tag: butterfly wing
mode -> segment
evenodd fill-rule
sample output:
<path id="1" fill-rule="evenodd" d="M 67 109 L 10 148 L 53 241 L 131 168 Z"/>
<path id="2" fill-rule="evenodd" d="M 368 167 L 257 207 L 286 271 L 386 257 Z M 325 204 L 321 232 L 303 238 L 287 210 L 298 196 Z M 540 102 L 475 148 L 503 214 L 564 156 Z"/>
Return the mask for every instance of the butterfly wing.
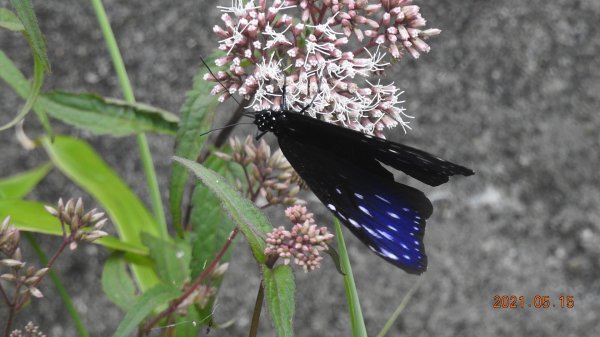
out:
<path id="1" fill-rule="evenodd" d="M 283 133 L 294 136 L 298 139 L 304 139 L 308 142 L 315 141 L 319 142 L 320 146 L 327 147 L 344 157 L 357 158 L 357 164 L 373 169 L 380 175 L 385 175 L 389 172 L 382 168 L 379 162 L 389 165 L 428 185 L 435 186 L 448 182 L 450 176 L 457 175 L 473 175 L 473 171 L 467 168 L 442 159 L 419 149 L 375 137 L 356 131 L 338 126 L 303 115 L 290 113 L 286 114 L 286 118 L 280 122 Z"/>
<path id="2" fill-rule="evenodd" d="M 325 144 L 320 145 L 314 140 L 310 141 L 305 137 L 300 137 L 294 130 L 277 134 L 280 148 L 290 163 L 324 205 L 365 244 L 378 255 L 409 273 L 419 274 L 426 270 L 427 260 L 423 243 L 425 220 L 432 214 L 432 205 L 422 192 L 408 186 L 395 182 L 392 175 L 383 173 L 378 170 L 388 171 L 381 167 L 373 167 L 369 164 L 357 165 L 355 156 L 348 158 Z"/>

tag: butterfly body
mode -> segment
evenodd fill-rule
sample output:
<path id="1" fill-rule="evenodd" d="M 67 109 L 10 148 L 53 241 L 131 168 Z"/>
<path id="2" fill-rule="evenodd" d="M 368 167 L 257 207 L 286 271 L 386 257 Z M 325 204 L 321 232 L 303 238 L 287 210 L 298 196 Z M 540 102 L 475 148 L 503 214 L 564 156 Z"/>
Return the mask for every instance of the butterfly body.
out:
<path id="1" fill-rule="evenodd" d="M 431 203 L 421 191 L 395 181 L 393 175 L 382 163 L 399 170 L 429 185 L 436 186 L 448 181 L 448 177 L 456 174 L 470 175 L 474 172 L 462 166 L 451 163 L 421 150 L 338 126 L 296 112 L 286 111 L 283 106 L 281 110 L 263 110 L 255 113 L 254 122 L 262 133 L 257 138 L 270 131 L 274 134 L 284 155 L 313 192 L 326 207 L 369 248 L 384 259 L 410 273 L 419 274 L 426 270 L 427 262 L 423 240 L 426 219 L 432 214 L 433 208 Z"/>

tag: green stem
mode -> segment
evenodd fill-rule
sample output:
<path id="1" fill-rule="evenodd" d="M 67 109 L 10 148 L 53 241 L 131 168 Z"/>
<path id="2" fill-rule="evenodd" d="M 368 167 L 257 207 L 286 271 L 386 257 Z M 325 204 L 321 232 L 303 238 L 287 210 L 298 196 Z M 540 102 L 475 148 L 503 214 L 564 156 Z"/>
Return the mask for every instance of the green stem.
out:
<path id="1" fill-rule="evenodd" d="M 119 81 L 120 86 L 125 100 L 130 103 L 134 103 L 135 99 L 133 91 L 120 51 L 105 10 L 101 0 L 91 0 L 94 11 L 98 20 Z M 141 159 L 145 173 L 149 192 L 150 193 L 154 214 L 161 227 L 159 230 L 165 238 L 167 234 L 165 215 L 151 154 L 145 134 L 139 132 L 137 139 Z"/>
<path id="2" fill-rule="evenodd" d="M 397 308 L 388 320 L 382 329 L 376 337 L 384 337 L 389 331 L 402 312 L 405 308 L 412 297 L 420 285 L 421 277 L 417 281 L 409 291 L 404 297 L 401 302 Z"/>
<path id="3" fill-rule="evenodd" d="M 86 337 L 90 336 L 88 331 L 77 311 L 66 289 L 54 271 L 50 269 L 49 275 L 54 285 L 65 305 L 67 311 L 74 323 L 79 336 Z M 26 232 L 22 232 L 24 236 L 37 255 L 41 265 L 48 265 L 48 258 L 30 233 Z"/>
<path id="4" fill-rule="evenodd" d="M 341 267 L 344 273 L 344 283 L 348 307 L 352 328 L 352 337 L 366 337 L 367 333 L 361 309 L 357 291 L 353 276 L 348 254 L 343 237 L 341 226 L 338 220 L 334 219 L 336 232 L 336 236 L 340 258 Z"/>

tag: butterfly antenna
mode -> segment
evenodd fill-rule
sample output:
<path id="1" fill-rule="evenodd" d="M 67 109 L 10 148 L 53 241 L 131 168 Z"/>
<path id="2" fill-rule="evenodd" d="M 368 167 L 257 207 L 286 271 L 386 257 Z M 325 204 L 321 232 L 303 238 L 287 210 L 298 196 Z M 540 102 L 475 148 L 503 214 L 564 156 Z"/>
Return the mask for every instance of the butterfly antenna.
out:
<path id="1" fill-rule="evenodd" d="M 225 125 L 225 126 L 213 129 L 210 130 L 206 132 L 199 135 L 199 136 L 203 136 L 210 133 L 214 131 L 216 131 L 232 127 L 239 125 L 250 124 L 255 124 L 253 123 L 235 123 L 233 124 Z"/>
<path id="2" fill-rule="evenodd" d="M 228 89 L 217 77 L 213 72 L 205 61 L 201 56 L 200 59 L 203 64 L 216 81 L 227 91 L 228 91 Z M 240 105 L 242 104 L 232 95 L 231 97 L 235 100 L 234 101 Z"/>

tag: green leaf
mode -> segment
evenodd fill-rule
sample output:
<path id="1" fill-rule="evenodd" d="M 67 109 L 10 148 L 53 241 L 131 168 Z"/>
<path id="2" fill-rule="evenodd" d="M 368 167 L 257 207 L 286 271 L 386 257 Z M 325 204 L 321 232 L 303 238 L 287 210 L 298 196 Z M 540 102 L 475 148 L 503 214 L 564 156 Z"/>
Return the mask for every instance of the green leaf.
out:
<path id="1" fill-rule="evenodd" d="M 44 71 L 50 71 L 50 66 L 46 50 L 45 39 L 40 29 L 32 6 L 30 0 L 10 0 L 11 3 L 15 9 L 17 15 L 25 29 L 24 33 L 29 44 L 35 55 L 40 58 L 41 64 L 40 64 Z"/>
<path id="2" fill-rule="evenodd" d="M 190 244 L 182 240 L 176 243 L 168 241 L 143 233 L 142 234 L 142 242 L 149 248 L 150 256 L 155 263 L 157 273 L 162 281 L 178 288 L 182 287 L 186 280 L 189 280 L 190 274 L 191 249 Z"/>
<path id="3" fill-rule="evenodd" d="M 210 93 L 214 83 L 202 79 L 205 72 L 201 67 L 194 79 L 193 88 L 186 93 L 186 100 L 181 109 L 181 122 L 176 136 L 175 155 L 182 158 L 193 160 L 197 158 L 207 137 L 199 135 L 209 130 L 213 122 L 214 114 L 219 103 L 216 96 L 211 96 Z M 188 172 L 182 167 L 178 165 L 173 165 L 171 169 L 171 173 L 169 189 L 170 207 L 173 222 L 176 228 L 181 228 L 181 207 L 185 186 L 189 176 Z M 217 58 L 214 55 L 211 59 Z"/>
<path id="4" fill-rule="evenodd" d="M 73 126 L 99 134 L 107 134 L 115 136 L 122 136 L 146 132 L 153 132 L 171 135 L 175 135 L 178 128 L 178 117 L 166 111 L 148 105 L 136 103 L 131 104 L 121 100 L 106 98 L 90 93 L 79 94 L 55 91 L 42 95 L 46 99 L 39 103 L 49 115 Z"/>
<path id="5" fill-rule="evenodd" d="M 127 270 L 127 264 L 122 254 L 113 253 L 105 263 L 102 274 L 102 278 L 101 281 L 103 290 L 108 299 L 110 300 L 125 312 L 131 310 L 136 300 L 135 291 L 135 287 Z"/>
<path id="6" fill-rule="evenodd" d="M 46 163 L 34 169 L 9 177 L 0 180 L 0 199 L 20 199 L 31 191 L 47 174 L 52 167 L 52 163 Z"/>
<path id="7" fill-rule="evenodd" d="M 333 261 L 337 271 L 343 276 L 345 275 L 342 269 L 341 264 L 340 257 L 336 250 L 333 246 L 328 243 L 326 243 L 328 249 L 324 251 L 325 253 L 329 255 L 332 260 Z"/>
<path id="8" fill-rule="evenodd" d="M 50 70 L 50 66 L 46 52 L 45 41 L 37 22 L 33 8 L 29 0 L 11 0 L 13 7 L 15 7 L 16 13 L 24 28 L 24 34 L 33 52 L 34 65 L 33 78 L 29 90 L 25 104 L 13 119 L 6 124 L 0 127 L 0 131 L 7 129 L 15 125 L 24 118 L 33 107 L 38 97 L 44 81 L 44 74 Z M 36 110 L 39 119 L 48 134 L 52 136 L 53 132 L 45 112 L 41 110 Z"/>
<path id="9" fill-rule="evenodd" d="M 23 25 L 19 19 L 14 13 L 9 10 L 4 8 L 0 8 L 0 27 L 16 32 L 22 31 L 25 29 Z"/>
<path id="10" fill-rule="evenodd" d="M 199 181 L 198 181 L 194 189 L 192 199 L 192 207 L 190 215 L 190 220 L 193 234 L 192 241 L 192 262 L 191 266 L 192 270 L 192 278 L 196 277 L 203 271 L 206 264 L 213 260 L 224 243 L 228 238 L 235 225 L 220 206 L 221 202 L 212 192 Z M 211 155 L 205 163 L 206 167 L 211 169 L 224 176 L 228 174 L 228 163 L 221 160 Z M 229 249 L 221 259 L 221 264 L 229 261 L 232 249 Z"/>
<path id="11" fill-rule="evenodd" d="M 334 223 L 336 231 L 336 236 L 341 264 L 342 270 L 344 274 L 344 283 L 348 307 L 352 329 L 352 337 L 367 337 L 367 333 L 360 305 L 358 294 L 354 280 L 351 267 L 350 262 L 339 221 L 334 218 Z"/>
<path id="12" fill-rule="evenodd" d="M 200 313 L 196 306 L 189 306 L 187 312 L 186 316 L 180 316 L 178 315 L 175 319 L 175 334 L 172 336 L 200 336 L 200 331 L 202 328 L 202 326 L 207 324 L 207 322 L 202 320 Z"/>
<path id="13" fill-rule="evenodd" d="M 12 121 L 0 129 L 11 127 L 20 121 L 30 111 L 28 105 L 32 105 L 34 110 L 48 133 L 52 136 L 52 131 L 45 111 L 42 106 L 48 101 L 39 95 L 43 79 L 43 69 L 41 68 L 39 58 L 34 56 L 34 80 L 30 83 L 23 74 L 6 55 L 0 49 L 0 77 L 10 85 L 17 94 L 26 100 L 26 104 Z"/>
<path id="14" fill-rule="evenodd" d="M 11 216 L 11 223 L 20 230 L 25 231 L 53 235 L 62 236 L 62 230 L 59 221 L 45 210 L 43 203 L 21 200 L 10 200 L 0 200 L 0 219 L 4 219 L 7 216 Z M 140 244 L 136 245 L 131 243 L 123 242 L 112 236 L 108 236 L 94 241 L 94 244 L 99 244 L 108 248 L 143 256 L 148 254 L 147 248 Z"/>
<path id="15" fill-rule="evenodd" d="M 263 263 L 266 259 L 264 252 L 265 246 L 264 235 L 271 230 L 272 226 L 264 214 L 247 199 L 242 196 L 230 185 L 226 182 L 225 178 L 197 163 L 183 158 L 174 157 L 174 160 L 179 162 L 194 172 L 211 191 L 221 200 L 223 209 L 227 212 L 240 229 L 246 238 L 249 244 L 254 256 L 259 263 Z"/>
<path id="16" fill-rule="evenodd" d="M 180 290 L 172 286 L 163 284 L 159 284 L 142 294 L 128 312 L 119 325 L 113 337 L 125 337 L 130 335 L 137 327 L 153 310 L 159 306 L 168 304 L 172 300 L 176 298 L 181 294 Z"/>
<path id="17" fill-rule="evenodd" d="M 140 233 L 144 232 L 159 237 L 161 232 L 158 224 L 136 195 L 132 191 L 110 167 L 105 163 L 91 147 L 84 141 L 64 136 L 57 136 L 53 143 L 47 138 L 42 138 L 42 144 L 53 162 L 65 175 L 90 194 L 99 202 L 110 217 L 119 235 L 121 241 L 135 245 L 141 245 Z M 158 278 L 150 266 L 133 264 L 132 270 L 142 291 L 146 290 L 158 283 Z"/>
<path id="18" fill-rule="evenodd" d="M 293 336 L 293 320 L 295 305 L 295 283 L 293 273 L 291 267 L 287 265 L 280 265 L 271 270 L 265 266 L 263 268 L 263 280 L 265 289 L 266 303 L 279 337 L 289 337 Z"/>
<path id="19" fill-rule="evenodd" d="M 1 49 L 0 51 L 0 77 L 12 87 L 19 96 L 26 98 L 29 92 L 29 88 L 30 84 L 23 74 L 16 66 L 7 56 Z"/>
<path id="20" fill-rule="evenodd" d="M 223 209 L 220 207 L 221 203 L 217 197 L 206 187 L 199 180 L 195 186 L 192 198 L 192 209 L 190 215 L 190 221 L 192 229 L 192 254 L 191 271 L 192 279 L 196 278 L 204 270 L 206 265 L 212 261 L 228 238 L 235 226 L 235 224 Z M 198 320 L 202 325 L 215 324 L 212 319 L 213 305 L 224 276 L 211 279 L 211 286 L 217 289 L 215 296 L 209 301 L 205 307 L 199 310 L 199 315 Z M 229 171 L 227 169 L 229 163 L 222 161 L 214 156 L 210 156 L 205 163 L 208 167 L 223 175 L 227 175 Z M 220 264 L 228 262 L 231 258 L 236 242 L 235 240 L 220 260 Z"/>

